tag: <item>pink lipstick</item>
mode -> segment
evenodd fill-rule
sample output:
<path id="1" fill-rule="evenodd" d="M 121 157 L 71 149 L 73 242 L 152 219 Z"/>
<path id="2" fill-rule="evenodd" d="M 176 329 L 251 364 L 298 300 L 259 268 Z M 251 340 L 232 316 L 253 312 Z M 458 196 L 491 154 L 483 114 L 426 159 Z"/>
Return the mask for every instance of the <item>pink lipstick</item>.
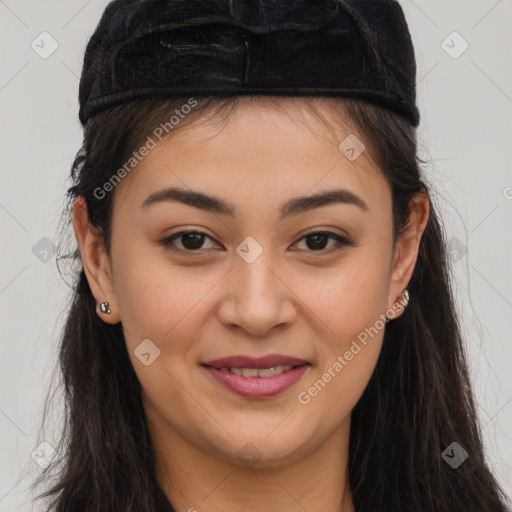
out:
<path id="1" fill-rule="evenodd" d="M 260 358 L 253 358 L 246 356 L 234 356 L 208 361 L 202 364 L 203 368 L 220 384 L 225 388 L 241 396 L 249 398 L 271 398 L 287 390 L 297 382 L 312 365 L 306 361 L 295 357 L 280 355 L 270 355 Z"/>

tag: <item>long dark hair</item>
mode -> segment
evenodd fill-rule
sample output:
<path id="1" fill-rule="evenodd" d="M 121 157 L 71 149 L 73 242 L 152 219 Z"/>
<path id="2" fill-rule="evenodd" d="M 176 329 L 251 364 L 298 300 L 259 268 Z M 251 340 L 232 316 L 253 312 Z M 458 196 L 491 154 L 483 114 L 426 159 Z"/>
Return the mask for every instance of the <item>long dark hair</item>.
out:
<path id="1" fill-rule="evenodd" d="M 441 512 L 506 512 L 506 497 L 486 464 L 461 334 L 455 309 L 444 232 L 432 201 L 431 187 L 422 175 L 421 160 L 417 155 L 416 130 L 401 116 L 372 104 L 354 99 L 304 97 L 299 105 L 318 113 L 315 105 L 326 102 L 343 126 L 348 121 L 386 177 L 392 191 L 394 235 L 396 239 L 408 223 L 412 195 L 423 190 L 429 194 L 430 216 L 420 244 L 418 260 L 408 288 L 412 298 L 403 315 L 387 324 L 381 353 L 374 373 L 352 413 L 348 470 L 356 512 Z M 121 324 L 106 325 L 96 314 L 95 302 L 81 264 L 80 253 L 77 247 L 59 256 L 59 265 L 68 262 L 77 264 L 72 283 L 72 297 L 61 339 L 59 361 L 65 408 L 57 459 L 38 476 L 35 486 L 52 480 L 52 486 L 36 498 L 50 500 L 48 511 L 63 512 L 140 512 L 173 511 L 155 478 L 155 454 L 141 398 L 141 388 L 127 351 Z M 84 142 L 73 163 L 64 222 L 69 229 L 73 202 L 79 195 L 86 199 L 90 223 L 101 230 L 106 248 L 110 250 L 113 191 L 99 200 L 93 192 L 109 180 L 160 123 L 189 100 L 185 98 L 159 98 L 140 100 L 119 106 L 90 119 L 84 130 Z M 200 116 L 222 121 L 247 96 L 198 98 L 194 109 L 173 130 L 181 130 Z M 440 455 L 454 441 L 467 451 L 469 457 L 456 469 L 447 464 Z M 291 103 L 270 97 L 256 99 L 271 104 L 276 108 L 284 108 Z M 43 427 L 51 401 L 51 389 L 44 406 Z"/>

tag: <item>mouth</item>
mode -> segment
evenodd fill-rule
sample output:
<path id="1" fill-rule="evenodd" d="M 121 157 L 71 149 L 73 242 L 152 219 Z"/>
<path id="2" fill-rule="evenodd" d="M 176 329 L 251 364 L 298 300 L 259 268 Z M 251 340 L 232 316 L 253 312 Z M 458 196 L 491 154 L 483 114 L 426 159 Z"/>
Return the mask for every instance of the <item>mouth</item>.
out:
<path id="1" fill-rule="evenodd" d="M 311 366 L 309 362 L 301 359 L 284 356 L 269 356 L 257 359 L 240 356 L 209 361 L 200 365 L 214 378 L 214 380 L 228 390 L 246 398 L 271 398 L 286 391 L 301 379 Z"/>
<path id="2" fill-rule="evenodd" d="M 221 358 L 204 362 L 203 365 L 219 369 L 224 368 L 253 369 L 267 369 L 280 366 L 289 366 L 296 367 L 305 364 L 310 364 L 306 360 L 291 356 L 276 354 L 257 358 L 242 355 L 238 355 Z"/>
<path id="3" fill-rule="evenodd" d="M 257 369 L 255 368 L 235 368 L 225 367 L 221 368 L 209 367 L 221 371 L 230 372 L 237 375 L 245 377 L 250 377 L 267 378 L 279 375 L 285 372 L 292 370 L 298 367 L 289 365 L 279 365 L 268 368 Z"/>

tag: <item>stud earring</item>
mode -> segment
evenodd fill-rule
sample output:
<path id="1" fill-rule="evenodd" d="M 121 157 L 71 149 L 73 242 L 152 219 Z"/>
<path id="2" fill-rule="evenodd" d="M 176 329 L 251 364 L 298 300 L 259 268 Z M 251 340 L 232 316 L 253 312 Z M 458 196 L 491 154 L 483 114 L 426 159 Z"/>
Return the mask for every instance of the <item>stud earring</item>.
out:
<path id="1" fill-rule="evenodd" d="M 409 302 L 409 297 L 410 299 L 409 293 L 407 289 L 404 289 L 401 293 L 399 304 L 405 309 L 407 306 Z M 396 316 L 395 307 L 394 305 L 392 310 L 393 314 L 391 318 L 386 315 L 386 319 L 387 321 L 392 320 Z"/>
<path id="2" fill-rule="evenodd" d="M 109 308 L 109 304 L 108 302 L 104 302 L 100 304 L 100 310 L 102 313 L 109 314 L 111 313 L 111 309 Z"/>
<path id="3" fill-rule="evenodd" d="M 407 307 L 407 306 L 409 302 L 409 293 L 407 289 L 404 289 L 401 294 L 401 299 L 400 301 L 404 308 Z"/>

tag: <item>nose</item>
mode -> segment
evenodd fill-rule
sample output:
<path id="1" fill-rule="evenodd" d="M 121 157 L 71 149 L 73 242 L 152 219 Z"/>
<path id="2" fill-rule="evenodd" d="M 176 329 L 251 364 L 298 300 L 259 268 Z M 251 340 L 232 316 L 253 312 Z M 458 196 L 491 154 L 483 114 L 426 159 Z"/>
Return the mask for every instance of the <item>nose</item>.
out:
<path id="1" fill-rule="evenodd" d="M 293 283 L 289 283 L 291 277 L 287 277 L 276 263 L 270 251 L 265 251 L 253 262 L 249 263 L 241 258 L 236 262 L 234 267 L 223 282 L 223 293 L 220 305 L 218 309 L 218 318 L 226 328 L 242 330 L 253 336 L 263 337 L 279 326 L 291 325 L 297 317 L 297 297 L 293 292 Z"/>

